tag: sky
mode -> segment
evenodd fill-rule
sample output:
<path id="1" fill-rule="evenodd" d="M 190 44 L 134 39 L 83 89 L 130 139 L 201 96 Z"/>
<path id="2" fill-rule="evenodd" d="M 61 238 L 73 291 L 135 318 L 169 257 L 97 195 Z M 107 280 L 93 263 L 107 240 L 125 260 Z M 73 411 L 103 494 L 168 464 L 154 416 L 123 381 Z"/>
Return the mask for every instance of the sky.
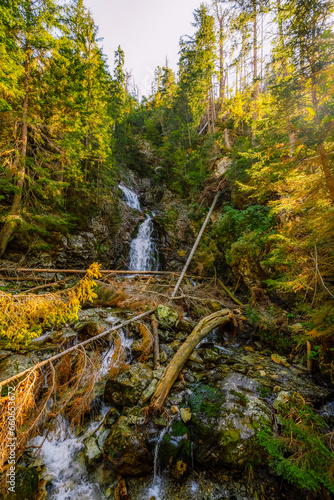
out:
<path id="1" fill-rule="evenodd" d="M 193 20 L 193 11 L 200 6 L 201 0 L 84 0 L 85 5 L 91 12 L 95 23 L 99 28 L 98 36 L 104 38 L 100 44 L 107 57 L 111 70 L 113 70 L 114 58 L 114 53 L 119 44 L 125 53 L 125 68 L 133 74 L 136 84 L 140 87 L 140 95 L 149 95 L 154 75 L 154 70 L 158 65 L 164 67 L 167 55 L 169 66 L 176 71 L 177 66 L 180 37 L 184 35 L 193 35 L 194 29 L 191 24 Z"/>

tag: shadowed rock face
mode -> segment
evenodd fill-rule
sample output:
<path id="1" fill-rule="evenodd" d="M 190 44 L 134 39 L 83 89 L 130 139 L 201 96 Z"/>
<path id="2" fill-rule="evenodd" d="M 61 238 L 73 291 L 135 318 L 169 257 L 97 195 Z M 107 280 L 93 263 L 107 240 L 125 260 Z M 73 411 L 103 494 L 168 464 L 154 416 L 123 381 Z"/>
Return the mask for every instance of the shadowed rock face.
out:
<path id="1" fill-rule="evenodd" d="M 141 363 L 136 363 L 129 367 L 114 379 L 109 379 L 106 384 L 104 396 L 104 400 L 117 408 L 121 408 L 125 406 L 134 406 L 139 400 L 143 392 L 149 385 L 153 377 L 153 371 L 145 365 Z"/>
<path id="2" fill-rule="evenodd" d="M 145 441 L 141 435 L 128 425 L 126 417 L 121 416 L 112 427 L 104 445 L 104 457 L 116 471 L 125 476 L 136 476 L 146 474 L 152 470 L 153 459 L 146 446 Z"/>

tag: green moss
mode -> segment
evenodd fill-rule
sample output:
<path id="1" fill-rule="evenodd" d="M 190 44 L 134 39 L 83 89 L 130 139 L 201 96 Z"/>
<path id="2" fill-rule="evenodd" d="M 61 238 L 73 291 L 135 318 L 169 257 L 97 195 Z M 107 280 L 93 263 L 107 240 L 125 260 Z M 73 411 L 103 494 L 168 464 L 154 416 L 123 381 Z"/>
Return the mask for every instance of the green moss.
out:
<path id="1" fill-rule="evenodd" d="M 26 468 L 21 467 L 16 470 L 15 487 L 15 493 L 10 493 L 5 496 L 6 500 L 35 500 L 38 488 L 39 478 L 36 469 L 32 467 Z"/>
<path id="2" fill-rule="evenodd" d="M 238 392 L 232 389 L 230 390 L 230 394 L 231 394 L 241 399 L 243 402 L 248 403 L 249 401 L 247 397 L 241 393 Z"/>
<path id="3" fill-rule="evenodd" d="M 191 442 L 189 438 L 190 434 L 188 429 L 182 421 L 173 423 L 171 430 L 171 433 L 165 434 L 159 447 L 159 459 L 162 465 L 171 465 L 175 463 L 180 460 L 188 465 L 191 461 Z M 174 439 L 182 437 L 184 439 Z"/>
<path id="4" fill-rule="evenodd" d="M 189 431 L 187 427 L 182 421 L 179 421 L 172 424 L 172 436 L 178 437 L 183 436 L 186 434 L 189 435 Z"/>
<path id="5" fill-rule="evenodd" d="M 193 413 L 197 414 L 204 413 L 207 417 L 211 418 L 215 416 L 220 412 L 221 406 L 224 402 L 225 398 L 217 389 L 207 385 L 203 384 L 199 384 L 194 390 L 192 394 L 189 399 L 189 405 Z"/>
<path id="6" fill-rule="evenodd" d="M 265 398 L 267 398 L 271 396 L 272 394 L 272 392 L 270 388 L 266 387 L 261 384 L 256 389 L 259 393 L 260 397 Z"/>

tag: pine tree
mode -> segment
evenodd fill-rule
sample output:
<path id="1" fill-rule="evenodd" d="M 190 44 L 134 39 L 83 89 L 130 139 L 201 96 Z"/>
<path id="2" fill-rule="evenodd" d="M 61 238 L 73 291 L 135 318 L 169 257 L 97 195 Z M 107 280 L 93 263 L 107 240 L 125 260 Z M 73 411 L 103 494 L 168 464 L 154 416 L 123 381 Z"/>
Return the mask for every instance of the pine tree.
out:
<path id="1" fill-rule="evenodd" d="M 37 103 L 38 87 L 36 86 L 46 58 L 54 43 L 54 39 L 50 30 L 56 26 L 56 4 L 51 0 L 26 0 L 22 2 L 14 1 L 7 12 L 11 18 L 16 20 L 14 28 L 16 48 L 18 52 L 22 66 L 22 73 L 18 82 L 19 90 L 17 98 L 11 106 L 11 120 L 14 125 L 14 133 L 18 146 L 10 166 L 11 174 L 15 176 L 15 188 L 9 213 L 6 214 L 0 236 L 0 258 L 5 250 L 14 230 L 21 219 L 21 210 L 23 190 L 26 179 L 27 167 L 28 122 L 33 119 L 35 107 Z"/>

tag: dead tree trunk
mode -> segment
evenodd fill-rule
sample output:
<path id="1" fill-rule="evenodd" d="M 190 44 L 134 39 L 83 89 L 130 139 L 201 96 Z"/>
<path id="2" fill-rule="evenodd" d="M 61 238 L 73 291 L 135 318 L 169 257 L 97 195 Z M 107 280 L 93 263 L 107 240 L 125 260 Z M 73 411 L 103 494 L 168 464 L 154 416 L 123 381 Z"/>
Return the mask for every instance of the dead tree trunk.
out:
<path id="1" fill-rule="evenodd" d="M 200 341 L 204 338 L 215 328 L 220 325 L 231 322 L 236 326 L 236 320 L 234 314 L 228 309 L 223 309 L 202 319 L 197 325 L 177 352 L 167 367 L 155 390 L 150 403 L 150 408 L 153 412 L 160 411 L 168 394 L 184 365 L 191 354 Z"/>
<path id="2" fill-rule="evenodd" d="M 151 321 L 153 333 L 153 346 L 154 366 L 154 370 L 159 369 L 160 367 L 160 359 L 159 346 L 158 325 L 158 321 L 154 313 L 151 317 Z"/>
<path id="3" fill-rule="evenodd" d="M 207 215 L 205 220 L 199 233 L 185 265 L 178 281 L 173 291 L 172 296 L 173 297 L 175 297 L 179 287 L 182 281 L 191 261 L 199 243 L 205 229 L 213 211 L 217 201 L 220 194 L 220 191 L 218 191 L 211 206 L 210 210 Z"/>

